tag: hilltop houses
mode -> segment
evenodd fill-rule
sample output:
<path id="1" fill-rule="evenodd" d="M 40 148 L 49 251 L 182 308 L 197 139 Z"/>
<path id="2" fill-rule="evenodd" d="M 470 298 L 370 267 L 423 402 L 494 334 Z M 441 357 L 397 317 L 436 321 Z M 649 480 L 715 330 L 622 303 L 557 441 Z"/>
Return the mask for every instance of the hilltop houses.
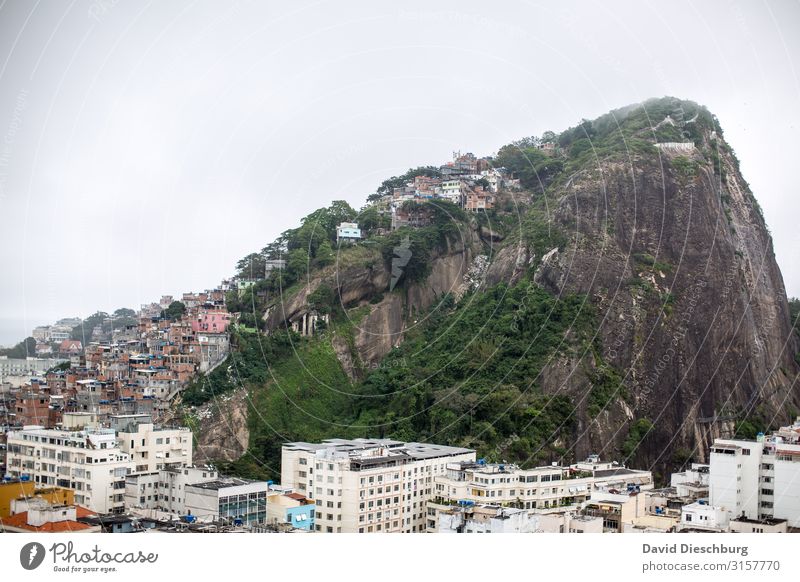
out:
<path id="1" fill-rule="evenodd" d="M 391 213 L 392 230 L 404 226 L 423 226 L 429 223 L 428 218 L 416 211 L 411 213 L 403 207 L 406 202 L 428 203 L 442 200 L 455 204 L 468 211 L 475 212 L 490 210 L 495 206 L 497 194 L 502 190 L 519 190 L 519 181 L 513 178 L 503 168 L 492 168 L 488 159 L 478 158 L 472 153 L 463 154 L 455 151 L 452 161 L 441 166 L 438 170 L 439 176 L 419 175 L 400 186 L 396 186 L 380 200 L 375 203 L 381 210 Z"/>

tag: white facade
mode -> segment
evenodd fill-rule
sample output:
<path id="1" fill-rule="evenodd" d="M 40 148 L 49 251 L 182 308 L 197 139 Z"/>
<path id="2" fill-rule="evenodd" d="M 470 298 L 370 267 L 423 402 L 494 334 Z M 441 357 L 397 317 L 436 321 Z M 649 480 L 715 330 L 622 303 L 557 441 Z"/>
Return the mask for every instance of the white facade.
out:
<path id="1" fill-rule="evenodd" d="M 707 464 L 692 463 L 691 467 L 682 472 L 678 472 L 671 475 L 670 486 L 675 488 L 677 497 L 687 497 L 693 499 L 703 498 L 708 497 L 710 468 Z"/>
<path id="2" fill-rule="evenodd" d="M 26 476 L 41 486 L 59 486 L 75 490 L 75 503 L 99 513 L 118 513 L 124 511 L 125 476 L 134 468 L 129 456 L 118 446 L 113 430 L 80 431 L 74 432 L 44 429 L 40 427 L 27 427 L 22 430 L 8 433 L 7 471 L 13 478 Z"/>
<path id="3" fill-rule="evenodd" d="M 361 231 L 357 223 L 342 222 L 337 227 L 337 241 L 356 241 L 361 239 L 362 235 Z"/>
<path id="4" fill-rule="evenodd" d="M 481 172 L 481 177 L 487 181 L 489 185 L 489 190 L 493 193 L 498 193 L 500 185 L 502 181 L 502 177 L 499 171 L 492 169 L 494 170 L 488 170 Z"/>
<path id="5" fill-rule="evenodd" d="M 65 359 L 50 359 L 30 357 L 26 358 L 9 358 L 6 356 L 0 356 L 0 379 L 8 377 L 20 376 L 41 375 L 49 369 L 66 361 Z"/>
<path id="6" fill-rule="evenodd" d="M 602 462 L 595 455 L 585 461 L 566 467 L 555 465 L 524 469 L 512 464 L 458 463 L 448 463 L 446 474 L 435 477 L 434 497 L 438 503 L 429 505 L 427 531 L 435 531 L 438 526 L 437 512 L 451 504 L 464 501 L 477 504 L 489 503 L 515 507 L 535 513 L 563 512 L 569 509 L 575 510 L 595 492 L 611 489 L 626 491 L 640 491 L 652 488 L 652 474 L 648 471 L 640 471 L 626 468 L 611 462 Z"/>
<path id="7" fill-rule="evenodd" d="M 312 499 L 316 504 L 315 531 L 330 533 L 425 532 L 427 502 L 432 498 L 434 477 L 445 474 L 447 464 L 456 461 L 475 461 L 475 451 L 468 449 L 421 443 L 409 443 L 380 439 L 357 439 L 353 440 L 331 439 L 320 444 L 302 443 L 287 443 L 282 450 L 281 483 Z"/>
<path id="8" fill-rule="evenodd" d="M 210 482 L 218 479 L 218 473 L 214 470 L 207 467 L 179 467 L 175 468 L 164 469 L 155 473 L 149 473 L 129 475 L 126 480 L 125 504 L 127 508 L 152 509 L 175 515 L 186 515 L 185 499 L 187 486 L 195 484 Z"/>
<path id="9" fill-rule="evenodd" d="M 787 519 L 789 527 L 800 527 L 800 427 L 800 418 L 792 426 L 784 427 L 767 437 L 761 437 L 756 441 L 716 439 L 711 450 L 709 488 L 711 504 L 724 508 L 732 519 L 744 516 L 750 520 L 777 519 Z"/>
<path id="10" fill-rule="evenodd" d="M 190 429 L 185 427 L 177 428 L 157 428 L 151 423 L 135 423 L 117 433 L 120 447 L 124 452 L 129 453 L 134 464 L 134 473 L 153 473 L 170 466 L 192 466 L 192 434 Z"/>
<path id="11" fill-rule="evenodd" d="M 490 505 L 473 507 L 465 510 L 444 513 L 440 516 L 437 533 L 533 533 L 537 527 L 537 520 L 524 510 Z"/>
<path id="12" fill-rule="evenodd" d="M 700 501 L 683 506 L 681 514 L 680 529 L 696 529 L 720 532 L 728 531 L 729 517 L 727 511 L 719 507 L 714 506 Z"/>
<path id="13" fill-rule="evenodd" d="M 447 180 L 442 182 L 441 187 L 441 197 L 447 199 L 456 204 L 460 204 L 461 198 L 461 180 Z"/>

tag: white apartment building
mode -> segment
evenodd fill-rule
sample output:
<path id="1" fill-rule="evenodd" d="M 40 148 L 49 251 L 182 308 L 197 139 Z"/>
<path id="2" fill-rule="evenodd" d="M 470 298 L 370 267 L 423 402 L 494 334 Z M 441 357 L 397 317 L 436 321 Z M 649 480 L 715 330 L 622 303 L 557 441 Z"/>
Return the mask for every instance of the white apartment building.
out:
<path id="1" fill-rule="evenodd" d="M 116 429 L 120 447 L 124 452 L 129 453 L 134 464 L 133 473 L 154 473 L 171 466 L 192 466 L 192 433 L 188 427 L 170 428 L 156 427 L 150 419 L 149 415 L 119 415 L 111 417 L 111 427 Z"/>
<path id="2" fill-rule="evenodd" d="M 706 464 L 693 463 L 684 471 L 671 474 L 670 487 L 675 488 L 677 497 L 685 497 L 693 499 L 708 498 L 710 467 Z"/>
<path id="3" fill-rule="evenodd" d="M 41 375 L 50 369 L 68 360 L 60 358 L 55 359 L 31 357 L 23 358 L 9 358 L 6 356 L 0 356 L 0 380 L 8 377 L 35 376 Z"/>
<path id="4" fill-rule="evenodd" d="M 299 442 L 284 444 L 282 452 L 281 483 L 314 500 L 317 508 L 315 515 L 315 531 L 331 533 L 407 532 L 425 532 L 426 505 L 433 495 L 434 478 L 445 474 L 447 464 L 454 462 L 475 460 L 475 450 L 424 443 L 407 443 L 385 439 L 330 439 L 317 444 Z"/>
<path id="5" fill-rule="evenodd" d="M 531 533 L 536 532 L 537 520 L 526 511 L 521 509 L 503 507 L 495 505 L 479 505 L 481 506 L 462 507 L 456 510 L 441 514 L 437 533 Z"/>
<path id="6" fill-rule="evenodd" d="M 103 429 L 88 431 L 62 431 L 33 426 L 8 433 L 7 472 L 13 477 L 28 478 L 41 486 L 58 486 L 75 490 L 75 503 L 98 513 L 119 513 L 124 511 L 125 477 L 134 467 L 129 455 L 119 447 L 112 429 Z"/>
<path id="7" fill-rule="evenodd" d="M 800 417 L 794 424 L 780 429 L 769 436 L 760 435 L 756 441 L 716 439 L 710 453 L 710 475 L 709 482 L 710 504 L 726 509 L 732 520 L 743 516 L 752 520 L 777 519 L 787 519 L 789 527 L 800 527 L 800 427 Z"/>
<path id="8" fill-rule="evenodd" d="M 724 532 L 728 531 L 729 517 L 728 512 L 722 508 L 710 505 L 706 501 L 702 500 L 686 505 L 682 508 L 680 524 L 678 526 L 678 531 L 685 530 L 697 530 L 713 532 Z"/>
<path id="9" fill-rule="evenodd" d="M 494 169 L 482 171 L 480 177 L 484 179 L 488 182 L 489 186 L 489 191 L 493 193 L 497 193 L 499 191 L 500 185 L 502 182 L 502 176 L 500 172 Z"/>
<path id="10" fill-rule="evenodd" d="M 653 481 L 651 472 L 629 469 L 612 462 L 603 462 L 595 455 L 586 460 L 567 467 L 555 465 L 524 469 L 512 464 L 488 464 L 482 461 L 472 462 L 448 463 L 445 474 L 437 476 L 434 481 L 434 502 L 428 505 L 426 528 L 429 532 L 436 531 L 439 527 L 439 514 L 454 504 L 461 502 L 480 504 L 492 503 L 527 510 L 531 513 L 551 513 L 577 509 L 596 491 L 618 490 L 625 492 L 641 491 L 652 488 Z"/>
<path id="11" fill-rule="evenodd" d="M 209 467 L 170 467 L 154 473 L 131 474 L 126 478 L 125 501 L 126 508 L 132 508 L 156 510 L 176 515 L 186 515 L 185 499 L 187 486 L 218 480 L 218 473 Z"/>

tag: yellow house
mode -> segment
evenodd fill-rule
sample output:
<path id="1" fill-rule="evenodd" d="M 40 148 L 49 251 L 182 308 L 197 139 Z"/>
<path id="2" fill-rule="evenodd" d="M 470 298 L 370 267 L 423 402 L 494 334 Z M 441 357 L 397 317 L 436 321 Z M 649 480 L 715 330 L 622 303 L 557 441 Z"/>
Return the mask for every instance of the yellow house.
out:
<path id="1" fill-rule="evenodd" d="M 12 480 L 14 481 L 0 482 L 0 519 L 9 517 L 11 514 L 11 502 L 16 499 L 23 498 L 32 498 L 37 497 L 45 500 L 49 503 L 55 505 L 74 505 L 74 491 L 70 489 L 59 487 L 53 487 L 36 489 L 34 481 L 28 481 Z"/>
<path id="2" fill-rule="evenodd" d="M 10 516 L 11 505 L 11 501 L 20 497 L 30 497 L 34 495 L 35 483 L 32 481 L 27 481 L 13 480 L 0 482 L 0 518 L 5 518 Z"/>

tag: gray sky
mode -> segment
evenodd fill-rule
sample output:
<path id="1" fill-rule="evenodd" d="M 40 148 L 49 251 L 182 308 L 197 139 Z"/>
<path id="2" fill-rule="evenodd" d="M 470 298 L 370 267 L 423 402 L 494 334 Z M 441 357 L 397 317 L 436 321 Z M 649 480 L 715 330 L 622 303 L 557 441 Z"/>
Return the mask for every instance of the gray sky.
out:
<path id="1" fill-rule="evenodd" d="M 207 288 L 232 272 L 236 259 L 260 248 L 311 210 L 343 197 L 357 208 L 383 179 L 415 165 L 444 163 L 455 149 L 489 155 L 509 141 L 550 129 L 557 131 L 620 106 L 667 94 L 700 102 L 717 114 L 767 218 L 789 294 L 800 295 L 800 199 L 793 179 L 800 156 L 798 141 L 800 22 L 799 2 L 614 2 L 595 5 L 566 2 L 388 2 L 128 2 L 123 0 L 27 1 L 0 1 L 0 266 L 0 345 L 22 339 L 36 323 L 125 306 L 134 308 L 163 294 Z"/>

